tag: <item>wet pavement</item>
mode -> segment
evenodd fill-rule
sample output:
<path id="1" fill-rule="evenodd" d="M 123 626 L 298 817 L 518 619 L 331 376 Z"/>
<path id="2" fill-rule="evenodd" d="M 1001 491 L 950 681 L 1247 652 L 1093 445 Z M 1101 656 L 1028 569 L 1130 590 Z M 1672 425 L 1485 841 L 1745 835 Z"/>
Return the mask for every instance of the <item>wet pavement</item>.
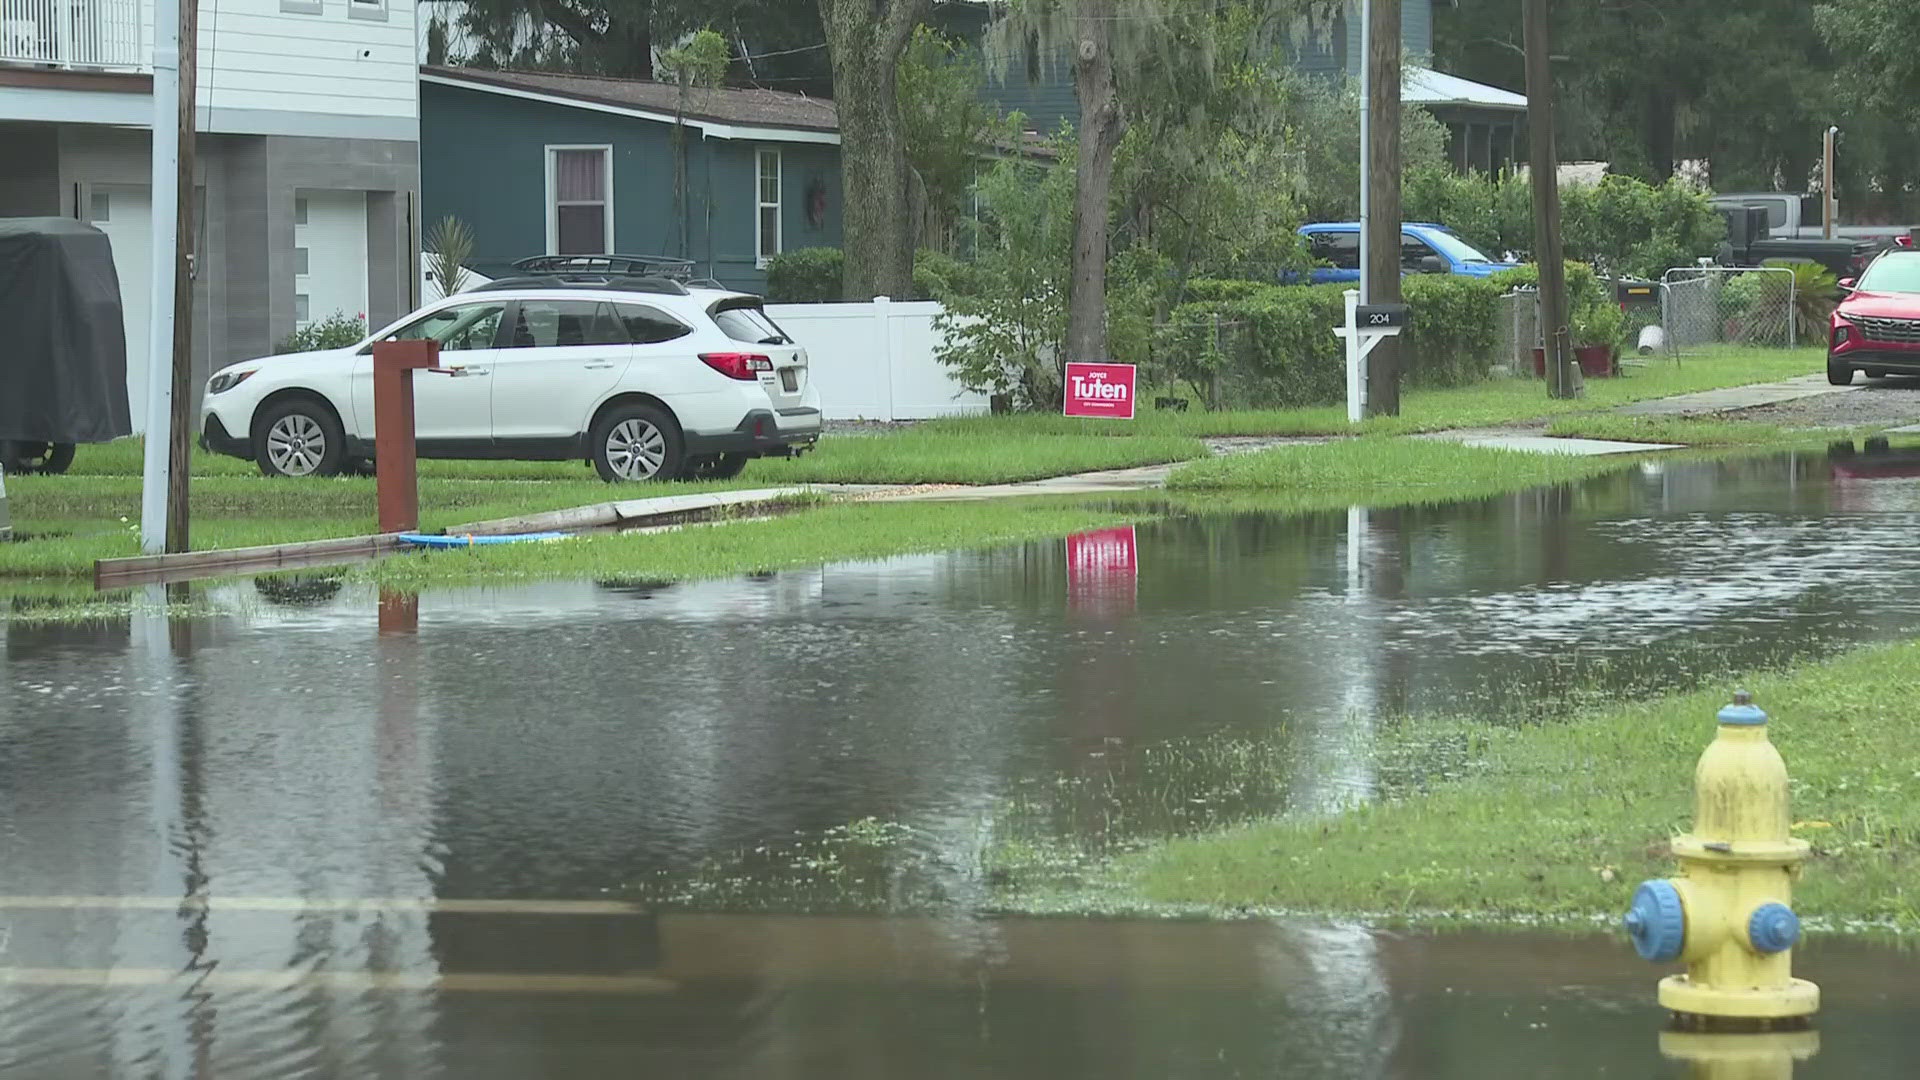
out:
<path id="1" fill-rule="evenodd" d="M 501 587 L 385 599 L 326 575 L 223 584 L 202 590 L 216 617 L 168 622 L 156 608 L 104 625 L 0 624 L 0 995 L 0 1076 L 1614 1076 L 1685 1075 L 1661 1057 L 1652 976 L 1619 941 L 1383 935 L 1315 924 L 984 918 L 1033 862 L 1071 867 L 1146 840 L 1278 811 L 1332 807 L 1431 779 L 1457 766 L 1422 726 L 1455 715 L 1538 721 L 1598 695 L 1688 685 L 1707 674 L 1920 633 L 1920 454 L 1643 463 L 1579 485 L 1448 506 L 1283 517 L 1244 509 L 1192 515 L 1098 537 L 678 585 L 635 580 Z M 1898 953 L 1828 945 L 1804 963 L 1829 989 L 1820 1052 L 1794 1076 L 1859 1076 L 1915 1051 L 1913 961 Z"/>

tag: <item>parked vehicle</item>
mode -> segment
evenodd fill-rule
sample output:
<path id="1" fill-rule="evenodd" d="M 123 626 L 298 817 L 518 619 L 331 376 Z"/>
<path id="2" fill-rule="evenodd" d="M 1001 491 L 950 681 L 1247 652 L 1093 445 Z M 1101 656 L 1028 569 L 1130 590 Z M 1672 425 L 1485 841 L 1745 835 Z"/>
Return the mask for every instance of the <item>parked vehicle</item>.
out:
<path id="1" fill-rule="evenodd" d="M 1827 365 L 1828 380 L 1833 385 L 1850 385 L 1855 371 L 1864 371 L 1870 379 L 1893 373 L 1920 375 L 1920 251 L 1897 249 L 1880 254 L 1857 280 L 1846 279 L 1840 284 L 1846 294 L 1831 316 Z"/>
<path id="2" fill-rule="evenodd" d="M 1764 210 L 1770 235 L 1782 239 L 1798 238 L 1807 239 L 1824 238 L 1824 229 L 1819 208 L 1820 195 L 1785 192 L 1746 192 L 1714 195 L 1709 201 L 1717 208 L 1728 209 L 1752 207 Z M 1910 227 L 1898 225 L 1845 225 L 1836 223 L 1833 236 L 1854 239 L 1884 240 L 1891 244 L 1910 234 Z"/>
<path id="3" fill-rule="evenodd" d="M 1773 235 L 1767 221 L 1765 209 L 1760 207 L 1722 207 L 1720 212 L 1727 223 L 1727 233 L 1717 260 L 1727 266 L 1761 266 L 1772 260 L 1792 262 L 1814 262 L 1825 266 L 1839 278 L 1859 275 L 1878 253 L 1892 246 L 1887 238 L 1837 237 L 1832 240 Z"/>
<path id="4" fill-rule="evenodd" d="M 766 315 L 759 297 L 636 271 L 660 270 L 660 261 L 640 256 L 540 257 L 515 264 L 523 272 L 429 304 L 350 348 L 252 359 L 220 370 L 206 384 L 202 446 L 254 460 L 267 475 L 329 475 L 370 463 L 374 446 L 371 351 L 379 340 L 438 340 L 445 374 L 421 373 L 414 377 L 416 444 L 422 457 L 589 461 L 606 481 L 733 476 L 754 456 L 791 456 L 813 447 L 822 427 L 819 395 L 809 381 L 807 353 Z"/>
<path id="5" fill-rule="evenodd" d="M 1403 223 L 1401 241 L 1401 269 L 1403 274 L 1428 273 L 1484 277 L 1519 265 L 1490 258 L 1446 227 L 1433 223 Z M 1309 250 L 1317 264 L 1309 274 L 1312 284 L 1358 282 L 1360 275 L 1360 222 L 1308 224 L 1298 230 L 1308 240 Z"/>
<path id="6" fill-rule="evenodd" d="M 76 443 L 108 441 L 131 433 L 120 290 L 108 238 L 100 229 L 67 217 L 0 219 L 0 314 L 7 328 L 7 344 L 0 355 L 0 468 L 9 473 L 63 473 L 73 459 Z"/>

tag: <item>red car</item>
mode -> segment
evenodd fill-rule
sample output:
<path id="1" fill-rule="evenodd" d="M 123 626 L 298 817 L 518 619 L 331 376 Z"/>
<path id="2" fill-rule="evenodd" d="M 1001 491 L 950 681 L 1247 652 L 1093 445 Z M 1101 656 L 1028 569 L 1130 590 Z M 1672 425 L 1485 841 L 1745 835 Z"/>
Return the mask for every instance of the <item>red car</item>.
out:
<path id="1" fill-rule="evenodd" d="M 1871 379 L 1891 374 L 1920 375 L 1920 250 L 1900 249 L 1885 251 L 1871 263 L 1856 281 L 1844 280 L 1840 283 L 1846 294 L 1831 317 L 1827 371 L 1830 384 L 1850 385 L 1855 371 L 1864 371 Z"/>

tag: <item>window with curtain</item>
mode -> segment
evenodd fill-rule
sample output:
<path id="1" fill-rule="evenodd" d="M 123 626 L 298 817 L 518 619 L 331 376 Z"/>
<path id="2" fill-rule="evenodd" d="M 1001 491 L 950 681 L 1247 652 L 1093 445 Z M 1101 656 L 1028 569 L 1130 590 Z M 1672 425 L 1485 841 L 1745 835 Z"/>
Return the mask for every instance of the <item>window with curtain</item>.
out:
<path id="1" fill-rule="evenodd" d="M 611 248 L 610 173 L 608 147 L 588 148 L 549 148 L 551 182 L 550 186 L 549 233 L 552 254 L 608 254 Z"/>
<path id="2" fill-rule="evenodd" d="M 774 148 L 760 148 L 757 153 L 757 241 L 758 263 L 762 268 L 782 250 L 781 225 L 781 152 Z"/>

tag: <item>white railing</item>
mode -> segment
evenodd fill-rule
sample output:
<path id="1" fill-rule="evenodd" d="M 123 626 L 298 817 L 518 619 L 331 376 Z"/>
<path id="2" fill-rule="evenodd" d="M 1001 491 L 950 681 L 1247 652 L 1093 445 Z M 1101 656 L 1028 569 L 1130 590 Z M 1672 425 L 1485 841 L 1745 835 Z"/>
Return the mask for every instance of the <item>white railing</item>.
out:
<path id="1" fill-rule="evenodd" d="M 0 63 L 43 65 L 63 69 L 140 69 L 147 61 L 141 54 L 142 21 L 140 0 L 0 0 Z"/>

